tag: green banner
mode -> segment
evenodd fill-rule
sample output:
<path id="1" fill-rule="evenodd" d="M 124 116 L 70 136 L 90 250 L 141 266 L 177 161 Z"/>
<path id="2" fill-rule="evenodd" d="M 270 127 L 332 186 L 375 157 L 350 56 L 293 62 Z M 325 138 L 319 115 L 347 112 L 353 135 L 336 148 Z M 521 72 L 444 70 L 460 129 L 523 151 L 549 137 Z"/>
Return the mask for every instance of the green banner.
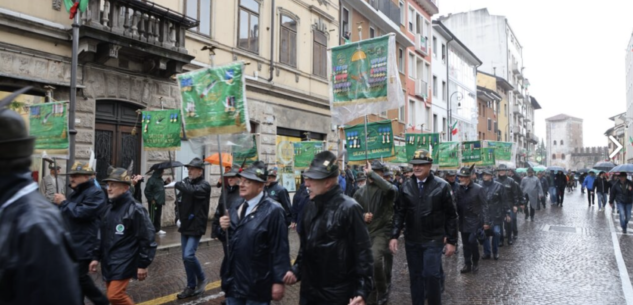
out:
<path id="1" fill-rule="evenodd" d="M 481 161 L 480 165 L 489 166 L 494 166 L 495 164 L 495 152 L 496 148 L 491 147 L 481 148 Z"/>
<path id="2" fill-rule="evenodd" d="M 487 147 L 490 147 L 495 148 L 495 160 L 498 161 L 512 161 L 512 149 L 513 143 L 511 142 L 503 142 L 491 141 L 487 141 Z"/>
<path id="3" fill-rule="evenodd" d="M 335 107 L 347 104 L 377 101 L 381 101 L 387 99 L 387 91 L 389 43 L 389 36 L 383 36 L 378 38 L 361 41 L 357 43 L 348 44 L 331 48 L 332 77 L 332 86 L 333 104 Z"/>
<path id="4" fill-rule="evenodd" d="M 438 146 L 440 143 L 440 133 L 426 133 L 422 134 L 414 133 L 406 133 L 405 135 L 407 160 L 411 160 L 416 150 L 424 149 L 432 153 L 432 158 L 437 161 L 439 154 Z"/>
<path id="5" fill-rule="evenodd" d="M 36 137 L 35 146 L 35 151 L 42 151 L 46 150 L 48 154 L 66 154 L 69 148 L 68 133 L 68 127 L 67 106 L 65 102 L 50 103 L 38 104 L 30 106 L 29 121 L 29 132 L 31 136 Z"/>
<path id="6" fill-rule="evenodd" d="M 394 159 L 389 162 L 393 163 L 408 163 L 407 155 L 406 146 L 396 146 L 395 148 L 395 152 L 396 154 Z"/>
<path id="7" fill-rule="evenodd" d="M 481 164 L 481 141 L 463 141 L 462 144 L 462 162 L 464 166 L 473 164 L 473 163 L 478 165 Z"/>
<path id="8" fill-rule="evenodd" d="M 245 165 L 250 165 L 259 159 L 257 141 L 257 135 L 253 134 L 252 137 L 252 146 L 248 147 L 232 146 L 232 151 L 233 163 L 241 166 L 244 162 Z M 243 141 L 247 143 L 247 140 Z"/>
<path id="9" fill-rule="evenodd" d="M 325 146 L 324 142 L 320 141 L 305 141 L 301 142 L 293 142 L 294 150 L 294 169 L 303 169 L 308 168 L 315 155 L 325 150 Z"/>
<path id="10" fill-rule="evenodd" d="M 194 138 L 214 134 L 226 134 L 244 132 L 250 132 L 250 128 L 245 91 L 245 84 L 243 70 L 243 63 L 237 62 L 220 67 L 206 68 L 178 75 L 177 77 L 182 99 L 182 111 L 184 118 L 184 123 L 187 137 Z"/>
<path id="11" fill-rule="evenodd" d="M 460 162 L 458 155 L 459 151 L 459 142 L 443 142 L 439 144 L 439 166 L 442 168 L 459 168 Z"/>
<path id="12" fill-rule="evenodd" d="M 359 163 L 366 160 L 365 154 L 367 146 L 367 158 L 370 160 L 384 158 L 390 158 L 395 155 L 395 151 L 393 137 L 393 132 L 390 119 L 384 121 L 376 122 L 367 124 L 367 138 L 368 146 L 365 145 L 365 129 L 364 124 L 360 124 L 344 128 L 345 132 L 349 161 Z"/>
<path id="13" fill-rule="evenodd" d="M 181 130 L 182 123 L 180 110 L 175 109 L 171 110 L 144 111 L 142 113 L 142 135 L 144 147 L 144 150 L 148 151 L 157 150 L 179 150 L 181 146 Z"/>

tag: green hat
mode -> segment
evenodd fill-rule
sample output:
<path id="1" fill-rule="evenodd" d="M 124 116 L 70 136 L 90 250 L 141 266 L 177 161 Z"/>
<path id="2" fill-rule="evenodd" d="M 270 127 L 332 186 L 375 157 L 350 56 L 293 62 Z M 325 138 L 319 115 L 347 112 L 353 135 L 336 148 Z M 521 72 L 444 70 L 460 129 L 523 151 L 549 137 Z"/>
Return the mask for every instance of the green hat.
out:
<path id="1" fill-rule="evenodd" d="M 509 170 L 506 164 L 500 164 L 496 169 L 496 171 L 505 171 Z"/>
<path id="2" fill-rule="evenodd" d="M 115 168 L 110 172 L 108 177 L 107 178 L 102 180 L 104 182 L 112 182 L 123 183 L 129 185 L 133 184 L 132 183 L 131 178 L 128 174 L 127 170 L 123 168 Z"/>
<path id="3" fill-rule="evenodd" d="M 490 168 L 484 168 L 481 172 L 483 173 L 481 174 L 488 175 L 493 175 L 493 170 Z"/>
<path id="4" fill-rule="evenodd" d="M 67 174 L 68 175 L 91 175 L 95 174 L 94 170 L 90 167 L 88 163 L 84 163 L 77 161 L 72 165 L 72 166 L 70 170 Z"/>
<path id="5" fill-rule="evenodd" d="M 357 175 L 356 180 L 359 181 L 363 181 L 367 180 L 367 176 L 363 172 L 359 172 Z"/>
<path id="6" fill-rule="evenodd" d="M 324 151 L 317 154 L 312 161 L 309 168 L 303 175 L 306 178 L 316 180 L 320 180 L 332 177 L 337 176 L 339 172 L 339 168 L 337 164 L 337 160 L 336 155 L 329 151 Z"/>
<path id="7" fill-rule="evenodd" d="M 456 171 L 454 170 L 446 170 L 445 172 L 445 176 L 456 176 Z"/>
<path id="8" fill-rule="evenodd" d="M 250 166 L 240 172 L 237 176 L 250 180 L 260 182 L 266 182 L 268 174 L 265 163 L 261 161 L 256 161 Z"/>
<path id="9" fill-rule="evenodd" d="M 469 177 L 475 172 L 474 170 L 475 166 L 474 164 L 469 167 L 465 166 L 459 169 L 457 176 L 462 177 Z"/>
<path id="10" fill-rule="evenodd" d="M 374 172 L 375 171 L 387 172 L 388 170 L 383 163 L 378 160 L 372 160 L 371 163 L 371 168 Z"/>
<path id="11" fill-rule="evenodd" d="M 412 164 L 416 165 L 423 164 L 432 164 L 433 160 L 429 152 L 430 151 L 428 151 L 424 149 L 420 149 L 415 151 L 413 158 L 409 163 Z"/>

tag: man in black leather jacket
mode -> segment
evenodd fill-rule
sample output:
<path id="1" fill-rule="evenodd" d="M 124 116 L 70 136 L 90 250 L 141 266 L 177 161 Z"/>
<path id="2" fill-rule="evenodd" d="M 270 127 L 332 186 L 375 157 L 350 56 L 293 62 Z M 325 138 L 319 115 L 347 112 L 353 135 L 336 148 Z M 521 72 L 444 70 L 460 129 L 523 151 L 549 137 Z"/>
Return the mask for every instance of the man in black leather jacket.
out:
<path id="1" fill-rule="evenodd" d="M 627 226 L 629 221 L 631 217 L 631 209 L 633 205 L 633 182 L 627 179 L 627 172 L 621 172 L 618 176 L 618 180 L 612 184 L 611 191 L 609 199 L 609 203 L 613 208 L 614 202 L 617 204 L 618 211 L 620 218 L 620 224 L 624 233 L 627 233 Z"/>
<path id="2" fill-rule="evenodd" d="M 24 120 L 18 113 L 4 108 L 18 95 L 30 89 L 26 87 L 0 101 L 0 136 L 0 233 L 0 304 L 13 304 L 18 305 L 27 304 L 48 305 L 61 304 L 76 305 L 83 304 L 71 236 L 66 229 L 60 211 L 37 191 L 37 184 L 33 181 L 30 170 L 35 138 L 29 136 Z"/>
<path id="3" fill-rule="evenodd" d="M 461 273 L 476 272 L 478 269 L 479 258 L 480 258 L 477 236 L 481 229 L 486 230 L 490 228 L 487 215 L 488 209 L 484 191 L 481 185 L 471 182 L 471 176 L 474 171 L 474 164 L 470 168 L 466 167 L 462 167 L 457 173 L 460 183 L 456 196 L 457 209 L 459 217 L 459 226 L 461 235 L 465 265 L 460 271 Z"/>
<path id="4" fill-rule="evenodd" d="M 109 203 L 106 208 L 100 225 L 99 238 L 90 267 L 91 272 L 96 272 L 98 263 L 101 262 L 102 276 L 107 288 L 107 294 L 109 301 L 113 304 L 134 304 L 125 291 L 132 277 L 142 281 L 148 277 L 148 268 L 155 256 L 157 245 L 155 241 L 155 234 L 154 227 L 148 213 L 140 203 L 136 202 L 129 190 L 133 181 L 124 168 L 116 168 L 110 173 L 109 177 L 103 180 L 108 183 L 108 193 Z"/>
<path id="5" fill-rule="evenodd" d="M 243 199 L 239 204 L 234 203 L 229 212 L 229 216 L 223 216 L 220 220 L 220 225 L 223 231 L 217 236 L 222 240 L 226 240 L 225 230 L 229 230 L 228 250 L 229 254 L 226 259 L 226 271 L 222 275 L 222 288 L 226 293 L 228 304 L 267 304 L 272 300 L 278 301 L 283 298 L 285 289 L 284 282 L 284 277 L 290 269 L 290 260 L 288 236 L 288 228 L 285 223 L 285 213 L 281 205 L 268 196 L 264 190 L 264 185 L 267 179 L 267 172 L 265 164 L 258 160 L 238 175 L 242 178 L 239 189 L 240 195 Z"/>
<path id="6" fill-rule="evenodd" d="M 288 284 L 294 284 L 297 280 L 301 280 L 300 305 L 364 305 L 372 289 L 373 263 L 369 235 L 363 219 L 361 206 L 351 198 L 344 195 L 338 183 L 338 167 L 336 157 L 331 151 L 325 151 L 316 155 L 309 168 L 304 174 L 306 186 L 309 191 L 311 202 L 307 204 L 304 210 L 300 239 L 300 249 L 292 270 L 286 274 L 284 281 Z"/>
<path id="7" fill-rule="evenodd" d="M 93 258 L 93 252 L 98 242 L 98 231 L 102 215 L 106 205 L 106 198 L 101 188 L 96 186 L 94 180 L 90 177 L 95 173 L 87 163 L 75 162 L 68 173 L 70 185 L 73 191 L 67 198 L 63 194 L 57 193 L 54 196 L 54 203 L 59 206 L 61 212 L 69 228 L 73 241 L 79 263 L 80 284 L 82 288 L 82 293 L 95 304 L 108 304 L 107 298 L 95 285 L 92 279 L 89 275 L 89 265 Z"/>
<path id="8" fill-rule="evenodd" d="M 399 193 L 399 205 L 396 209 L 390 243 L 390 250 L 395 254 L 398 248 L 398 239 L 403 229 L 405 229 L 405 247 L 409 270 L 412 305 L 424 305 L 427 298 L 430 305 L 441 304 L 442 276 L 442 251 L 445 250 L 445 256 L 453 256 L 456 244 L 458 240 L 457 215 L 451 186 L 445 181 L 430 173 L 433 160 L 428 151 L 424 150 L 417 150 L 410 162 L 413 166 L 413 176 L 405 181 Z"/>
<path id="9" fill-rule="evenodd" d="M 490 228 L 486 233 L 486 239 L 484 242 L 484 254 L 483 259 L 491 259 L 491 247 L 489 235 L 492 235 L 492 255 L 496 261 L 499 257 L 499 252 L 498 252 L 500 237 L 502 232 L 501 229 L 508 209 L 507 204 L 506 197 L 504 193 L 504 186 L 500 183 L 493 180 L 493 173 L 491 169 L 484 169 L 482 172 L 482 186 L 488 205 L 488 209 L 487 213 L 490 220 Z"/>
<path id="10" fill-rule="evenodd" d="M 512 245 L 518 236 L 517 217 L 518 207 L 523 208 L 521 199 L 522 193 L 519 186 L 514 179 L 507 177 L 508 167 L 504 164 L 502 164 L 497 167 L 497 177 L 496 181 L 502 184 L 504 188 L 504 193 L 505 197 L 504 202 L 507 209 L 506 212 L 506 216 L 504 219 L 504 227 L 502 231 L 506 233 L 501 235 L 500 246 L 504 245 L 504 237 L 507 241 L 508 245 Z"/>
<path id="11" fill-rule="evenodd" d="M 211 186 L 208 182 L 204 180 L 203 172 L 204 168 L 204 162 L 199 158 L 194 158 L 189 164 L 185 165 L 187 167 L 189 176 L 182 181 L 176 183 L 175 188 L 179 193 L 175 207 L 177 220 L 180 225 L 178 230 L 181 234 L 181 246 L 183 261 L 187 277 L 187 285 L 182 293 L 178 294 L 177 298 L 182 299 L 194 296 L 203 292 L 207 282 L 206 277 L 198 260 L 195 255 L 201 237 L 205 234 L 207 225 L 210 203 Z"/>
<path id="12" fill-rule="evenodd" d="M 286 225 L 289 226 L 292 221 L 291 204 L 288 191 L 286 189 L 283 185 L 281 185 L 277 179 L 277 168 L 273 168 L 268 170 L 268 178 L 266 182 L 265 191 L 270 198 L 275 201 L 281 204 L 283 208 L 285 213 L 285 217 Z"/>

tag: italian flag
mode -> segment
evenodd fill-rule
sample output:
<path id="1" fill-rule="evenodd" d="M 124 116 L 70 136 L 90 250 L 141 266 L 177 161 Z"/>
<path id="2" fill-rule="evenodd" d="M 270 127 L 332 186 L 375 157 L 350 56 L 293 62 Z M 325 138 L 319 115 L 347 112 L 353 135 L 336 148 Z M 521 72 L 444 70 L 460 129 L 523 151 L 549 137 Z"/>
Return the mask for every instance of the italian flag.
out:
<path id="1" fill-rule="evenodd" d="M 88 4 L 88 0 L 64 0 L 64 2 L 66 9 L 70 14 L 70 15 L 69 19 L 73 19 L 75 16 L 78 10 L 82 12 L 85 12 Z"/>
<path id="2" fill-rule="evenodd" d="M 451 127 L 451 131 L 452 135 L 456 135 L 458 133 L 457 124 L 457 119 L 453 124 L 452 129 Z"/>

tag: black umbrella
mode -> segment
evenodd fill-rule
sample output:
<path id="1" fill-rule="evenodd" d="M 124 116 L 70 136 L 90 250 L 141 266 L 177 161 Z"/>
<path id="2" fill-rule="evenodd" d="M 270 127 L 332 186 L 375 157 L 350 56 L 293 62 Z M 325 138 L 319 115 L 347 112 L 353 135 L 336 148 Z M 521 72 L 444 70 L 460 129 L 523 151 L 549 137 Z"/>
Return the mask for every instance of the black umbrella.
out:
<path id="1" fill-rule="evenodd" d="M 601 170 L 608 171 L 617 166 L 617 165 L 611 162 L 605 161 L 601 162 L 599 162 L 594 165 L 593 168 L 596 169 Z"/>
<path id="2" fill-rule="evenodd" d="M 590 170 L 586 168 L 581 169 L 577 170 L 578 173 L 586 173 Z"/>
<path id="3" fill-rule="evenodd" d="M 547 166 L 547 171 L 554 171 L 565 172 L 565 169 L 563 167 L 557 166 L 549 166 L 548 168 Z"/>
<path id="4" fill-rule="evenodd" d="M 633 164 L 621 164 L 623 165 L 619 165 L 612 168 L 609 172 L 613 173 L 618 172 L 622 172 L 633 173 Z"/>
<path id="5" fill-rule="evenodd" d="M 151 166 L 153 167 L 150 168 L 146 174 L 148 174 L 153 171 L 156 170 L 163 170 L 168 168 L 181 167 L 184 165 L 181 162 L 177 161 L 165 161 L 167 162 L 158 163 Z"/>

